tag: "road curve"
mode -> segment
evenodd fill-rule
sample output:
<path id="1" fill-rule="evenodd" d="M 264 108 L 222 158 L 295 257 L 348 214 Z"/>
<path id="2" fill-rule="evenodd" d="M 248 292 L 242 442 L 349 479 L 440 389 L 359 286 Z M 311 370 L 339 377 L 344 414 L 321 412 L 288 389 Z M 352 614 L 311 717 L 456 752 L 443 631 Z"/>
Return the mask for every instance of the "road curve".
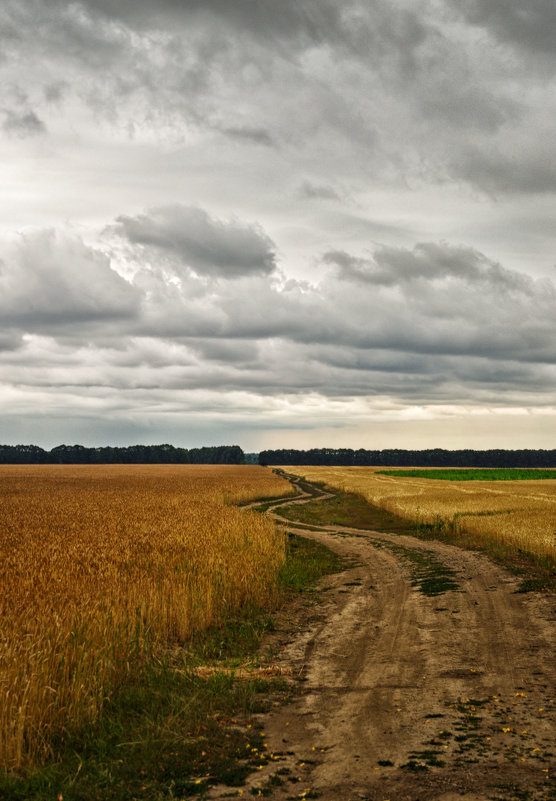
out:
<path id="1" fill-rule="evenodd" d="M 556 798 L 556 701 L 556 600 L 553 595 L 516 593 L 518 580 L 485 556 L 439 542 L 335 526 L 299 528 L 296 523 L 294 531 L 323 544 L 352 562 L 344 572 L 325 578 L 319 602 L 304 613 L 305 623 L 294 633 L 295 621 L 284 629 L 278 664 L 305 677 L 302 692 L 293 704 L 280 707 L 262 718 L 268 747 L 276 758 L 251 781 L 252 789 L 276 799 L 319 797 L 325 801 L 429 801 L 485 801 L 493 799 L 539 801 Z M 457 587 L 434 596 L 424 595 L 416 584 L 415 553 L 422 562 L 451 567 Z M 288 529 L 293 526 L 274 507 L 267 512 Z"/>

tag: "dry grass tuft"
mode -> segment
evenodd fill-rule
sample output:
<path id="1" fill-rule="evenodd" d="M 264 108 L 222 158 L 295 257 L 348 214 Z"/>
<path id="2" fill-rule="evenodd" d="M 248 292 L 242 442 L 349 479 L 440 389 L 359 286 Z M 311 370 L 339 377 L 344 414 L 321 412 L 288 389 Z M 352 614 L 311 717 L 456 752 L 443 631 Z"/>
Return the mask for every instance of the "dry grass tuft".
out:
<path id="1" fill-rule="evenodd" d="M 214 666 L 207 665 L 194 668 L 193 673 L 201 678 L 205 678 L 222 674 L 230 676 L 240 680 L 251 681 L 257 679 L 285 678 L 293 676 L 293 670 L 275 665 L 271 665 L 263 667 L 242 666 L 234 668 L 229 668 L 221 666 Z"/>

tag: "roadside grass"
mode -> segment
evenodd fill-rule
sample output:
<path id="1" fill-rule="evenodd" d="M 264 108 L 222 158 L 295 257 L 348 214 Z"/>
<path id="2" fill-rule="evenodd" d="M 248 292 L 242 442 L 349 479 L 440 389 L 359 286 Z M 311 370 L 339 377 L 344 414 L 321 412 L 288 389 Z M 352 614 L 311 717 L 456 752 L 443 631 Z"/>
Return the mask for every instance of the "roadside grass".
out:
<path id="1" fill-rule="evenodd" d="M 331 525 L 346 526 L 352 528 L 369 529 L 391 533 L 410 534 L 414 533 L 414 525 L 407 520 L 379 507 L 371 505 L 363 496 L 356 493 L 346 492 L 339 492 L 332 497 L 302 505 L 294 504 L 283 506 L 280 510 L 280 516 L 297 523 L 322 526 Z"/>
<path id="2" fill-rule="evenodd" d="M 59 746 L 59 760 L 28 777 L 6 779 L 0 782 L 0 797 L 25 801 L 62 798 L 66 801 L 92 801 L 100 798 L 110 800 L 179 798 L 199 795 L 212 783 L 219 781 L 235 786 L 242 783 L 252 766 L 251 754 L 245 743 L 258 744 L 261 735 L 248 736 L 246 732 L 230 725 L 230 717 L 240 714 L 246 719 L 261 706 L 260 693 L 271 688 L 254 682 L 236 682 L 232 676 L 218 674 L 202 679 L 186 668 L 182 660 L 167 657 L 131 680 L 111 698 L 98 725 L 86 731 L 67 737 Z"/>
<path id="3" fill-rule="evenodd" d="M 244 615 L 197 635 L 186 648 L 177 648 L 155 655 L 142 672 L 132 675 L 105 703 L 105 711 L 98 723 L 82 731 L 68 732 L 53 745 L 57 757 L 48 765 L 31 773 L 14 776 L 0 775 L 0 796 L 3 801 L 99 801 L 160 801 L 168 799 L 203 798 L 210 786 L 217 784 L 240 789 L 248 776 L 271 757 L 264 748 L 260 725 L 253 716 L 268 709 L 273 702 L 286 701 L 297 690 L 279 676 L 266 677 L 264 670 L 256 671 L 263 661 L 259 653 L 262 637 L 274 627 L 272 613 L 251 607 Z M 294 594 L 314 591 L 316 583 L 324 575 L 344 569 L 343 561 L 322 545 L 288 533 L 286 562 L 280 574 L 280 602 L 285 605 Z"/>
<path id="4" fill-rule="evenodd" d="M 556 479 L 556 469 L 499 468 L 467 468 L 463 469 L 457 468 L 429 468 L 425 469 L 387 470 L 376 471 L 377 475 L 424 478 L 437 480 L 456 481 L 492 481 L 533 480 Z"/>
<path id="5" fill-rule="evenodd" d="M 296 593 L 315 590 L 316 582 L 324 575 L 339 572 L 346 568 L 346 561 L 336 554 L 318 543 L 299 536 L 292 532 L 288 532 L 287 560 L 280 577 L 281 584 L 287 591 Z"/>
<path id="6" fill-rule="evenodd" d="M 416 523 L 372 504 L 357 493 L 337 491 L 334 497 L 299 505 L 291 504 L 280 508 L 280 515 L 293 523 L 324 526 L 332 525 L 374 530 L 380 532 L 410 535 L 426 541 L 438 540 L 471 550 L 483 551 L 522 579 L 518 592 L 526 592 L 538 590 L 556 590 L 556 572 L 551 564 L 540 556 L 535 556 L 476 533 L 468 533 L 456 522 L 445 521 L 440 518 L 431 523 Z"/>

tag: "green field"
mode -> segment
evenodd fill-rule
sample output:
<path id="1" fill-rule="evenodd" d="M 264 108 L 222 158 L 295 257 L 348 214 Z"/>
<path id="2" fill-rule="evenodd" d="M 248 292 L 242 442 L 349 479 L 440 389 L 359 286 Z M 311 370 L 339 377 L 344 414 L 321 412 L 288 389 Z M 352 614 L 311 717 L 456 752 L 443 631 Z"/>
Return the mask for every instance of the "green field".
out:
<path id="1" fill-rule="evenodd" d="M 430 479 L 452 481 L 500 481 L 525 480 L 556 479 L 556 469 L 495 468 L 466 468 L 442 469 L 429 468 L 425 469 L 393 470 L 376 471 L 381 475 L 425 478 Z"/>

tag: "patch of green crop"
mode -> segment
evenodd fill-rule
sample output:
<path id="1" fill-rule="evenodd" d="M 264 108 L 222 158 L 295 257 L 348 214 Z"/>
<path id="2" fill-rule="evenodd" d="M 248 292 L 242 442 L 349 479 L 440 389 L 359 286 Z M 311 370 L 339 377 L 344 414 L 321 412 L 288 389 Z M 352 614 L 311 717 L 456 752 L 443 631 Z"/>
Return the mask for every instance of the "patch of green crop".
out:
<path id="1" fill-rule="evenodd" d="M 378 474 L 391 476 L 408 477 L 415 477 L 438 480 L 455 481 L 500 481 L 525 480 L 556 479 L 556 469 L 497 468 L 461 468 L 445 469 L 430 468 L 426 469 L 392 470 L 377 471 Z"/>

